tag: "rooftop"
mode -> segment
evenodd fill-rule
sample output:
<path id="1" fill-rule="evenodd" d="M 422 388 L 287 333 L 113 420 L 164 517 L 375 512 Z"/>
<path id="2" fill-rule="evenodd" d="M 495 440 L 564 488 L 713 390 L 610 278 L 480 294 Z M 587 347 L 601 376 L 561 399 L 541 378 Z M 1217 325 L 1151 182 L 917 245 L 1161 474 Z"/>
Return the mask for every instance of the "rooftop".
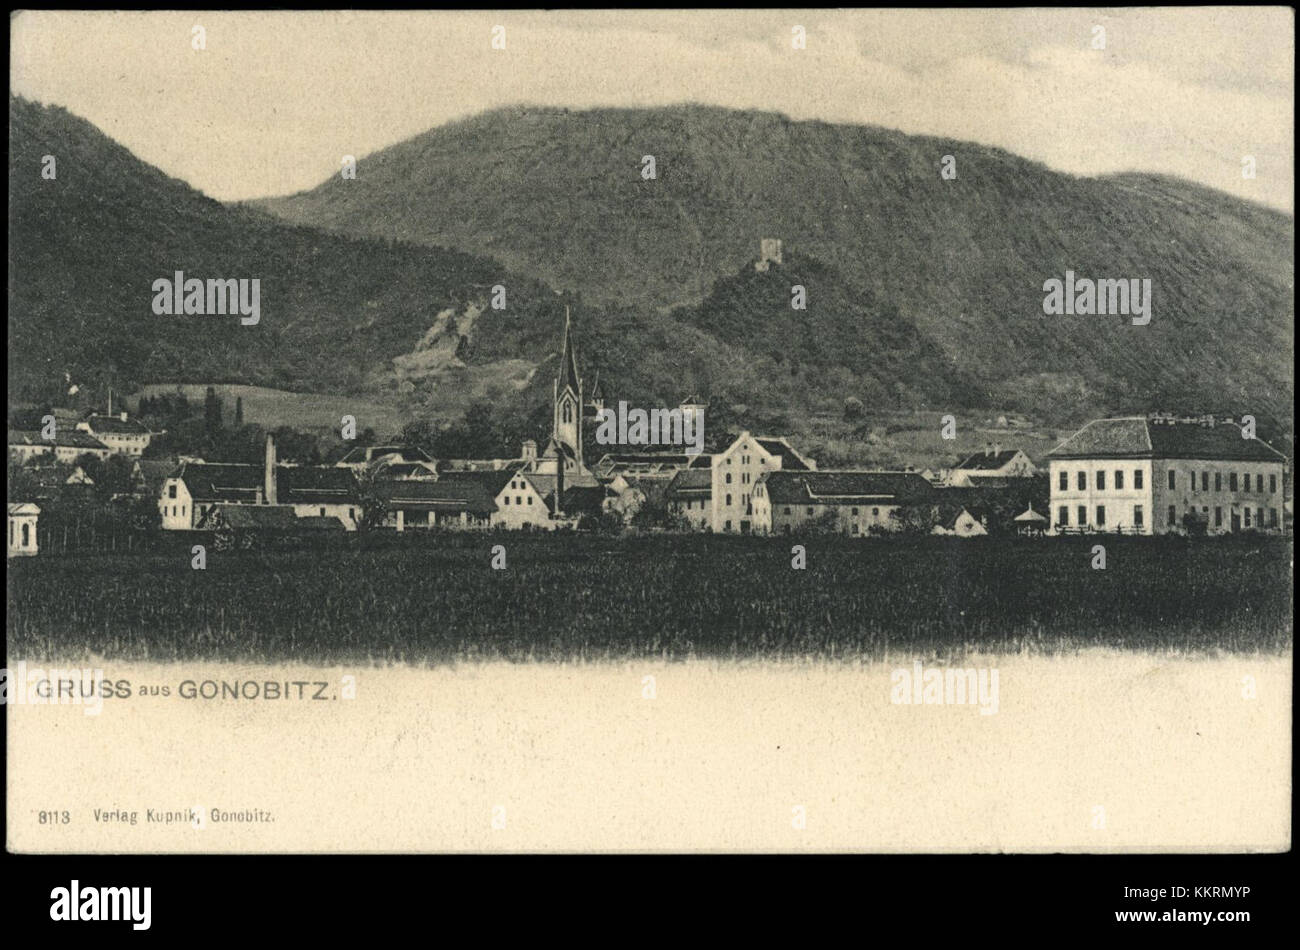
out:
<path id="1" fill-rule="evenodd" d="M 1227 421 L 1172 420 L 1163 418 L 1123 417 L 1092 421 L 1051 451 L 1048 456 L 1055 459 L 1116 458 L 1145 458 L 1285 462 L 1285 456 L 1257 438 L 1244 438 L 1240 425 Z"/>

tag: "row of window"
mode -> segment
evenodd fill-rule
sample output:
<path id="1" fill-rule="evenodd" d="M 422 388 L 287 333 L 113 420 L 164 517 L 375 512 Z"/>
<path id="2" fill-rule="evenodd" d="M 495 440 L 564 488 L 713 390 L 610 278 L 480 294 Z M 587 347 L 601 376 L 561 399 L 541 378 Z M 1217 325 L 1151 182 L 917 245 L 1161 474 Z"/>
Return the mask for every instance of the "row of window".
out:
<path id="1" fill-rule="evenodd" d="M 1125 490 L 1125 471 L 1121 469 L 1114 469 L 1113 474 L 1113 490 Z M 1144 469 L 1134 469 L 1132 481 L 1134 490 L 1140 490 L 1144 489 Z M 1095 474 L 1096 491 L 1106 491 L 1107 479 L 1107 472 L 1099 469 Z M 1069 491 L 1069 473 L 1064 470 L 1060 470 L 1058 480 L 1058 491 Z M 1077 491 L 1087 491 L 1087 471 L 1078 471 L 1076 475 Z"/>
<path id="2" fill-rule="evenodd" d="M 1189 473 L 1189 487 L 1192 492 L 1197 492 L 1199 480 L 1200 491 L 1209 491 L 1210 473 L 1206 471 Z M 1228 472 L 1228 491 L 1233 492 L 1238 491 L 1238 472 Z M 1254 480 L 1254 492 L 1264 494 L 1264 475 L 1256 472 Z M 1251 473 L 1241 473 L 1241 491 L 1251 492 Z M 1214 472 L 1214 491 L 1223 491 L 1223 472 Z M 1277 492 L 1277 474 L 1269 474 L 1268 485 L 1268 493 L 1272 494 Z M 1176 489 L 1176 471 L 1168 470 L 1168 488 Z"/>
<path id="3" fill-rule="evenodd" d="M 527 496 L 515 496 L 515 505 L 517 506 L 532 505 L 533 498 L 532 494 Z M 511 497 L 507 495 L 508 496 L 504 496 L 504 505 L 508 507 L 511 503 Z"/>
<path id="4" fill-rule="evenodd" d="M 1277 509 L 1267 509 L 1260 506 L 1253 509 L 1254 521 L 1252 525 L 1252 509 L 1244 506 L 1239 517 L 1235 509 L 1233 513 L 1233 528 L 1265 527 L 1265 513 L 1268 512 L 1269 527 L 1276 528 L 1279 524 L 1280 516 Z M 1087 505 L 1077 505 L 1075 527 L 1105 527 L 1107 523 L 1107 506 L 1096 505 L 1094 521 L 1089 526 Z M 1070 527 L 1070 509 L 1066 504 L 1058 507 L 1057 526 Z M 1144 506 L 1133 505 L 1133 527 L 1140 528 L 1144 526 Z M 1169 505 L 1167 513 L 1167 524 L 1174 527 L 1179 524 L 1176 505 Z M 1224 525 L 1224 514 L 1222 506 L 1215 506 L 1213 513 L 1213 523 L 1216 528 Z M 1209 506 L 1203 506 L 1201 511 L 1208 523 L 1210 511 Z"/>
<path id="5" fill-rule="evenodd" d="M 1211 473 L 1206 471 L 1188 473 L 1189 489 L 1194 492 L 1199 491 L 1209 491 Z M 1125 472 L 1122 468 L 1111 471 L 1113 490 L 1125 490 Z M 1108 474 L 1106 470 L 1099 470 L 1094 473 L 1095 490 L 1102 491 L 1107 489 Z M 1144 489 L 1144 470 L 1135 468 L 1132 473 L 1133 490 Z M 1088 472 L 1079 470 L 1076 474 L 1076 487 L 1079 492 L 1088 490 Z M 1069 491 L 1069 473 L 1063 469 L 1058 475 L 1058 491 Z M 1244 471 L 1241 475 L 1241 490 L 1247 492 L 1252 490 L 1252 474 Z M 1229 492 L 1238 492 L 1238 473 L 1229 471 L 1227 483 Z M 1254 491 L 1261 494 L 1265 492 L 1263 473 L 1254 473 Z M 1177 471 L 1171 468 L 1167 473 L 1167 485 L 1170 490 L 1175 490 L 1177 485 Z M 1223 472 L 1213 472 L 1214 491 L 1223 491 Z M 1268 494 L 1277 493 L 1277 474 L 1268 475 Z"/>

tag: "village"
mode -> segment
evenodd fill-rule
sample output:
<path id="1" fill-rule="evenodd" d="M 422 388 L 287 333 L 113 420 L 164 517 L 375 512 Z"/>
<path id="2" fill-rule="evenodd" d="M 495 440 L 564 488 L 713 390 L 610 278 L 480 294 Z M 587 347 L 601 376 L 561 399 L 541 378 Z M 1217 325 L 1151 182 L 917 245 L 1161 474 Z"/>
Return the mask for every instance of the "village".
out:
<path id="1" fill-rule="evenodd" d="M 625 445 L 588 460 L 583 433 L 607 410 L 599 381 L 586 390 L 571 322 L 566 316 L 552 398 L 550 435 L 543 444 L 525 439 L 514 458 L 436 459 L 418 444 L 359 444 L 330 465 L 281 462 L 271 434 L 266 435 L 261 465 L 183 456 L 156 459 L 145 453 L 156 433 L 119 407 L 77 415 L 54 409 L 40 429 L 9 429 L 11 484 L 7 510 L 8 556 L 38 555 L 42 512 L 95 487 L 88 469 L 116 466 L 125 484 L 110 501 L 134 505 L 136 530 L 205 533 L 248 546 L 268 537 L 306 537 L 366 530 L 409 532 L 440 530 L 635 530 L 767 535 L 837 534 L 849 537 L 931 534 L 970 538 L 993 534 L 1047 537 L 1086 533 L 1217 535 L 1245 532 L 1287 533 L 1292 511 L 1285 494 L 1287 458 L 1230 418 L 1157 414 L 1091 420 L 1037 463 L 1016 446 L 991 443 L 949 468 L 898 471 L 821 469 L 784 436 L 739 432 L 719 451 L 701 452 L 680 446 Z M 707 402 L 692 394 L 677 407 L 683 417 L 707 424 Z"/>

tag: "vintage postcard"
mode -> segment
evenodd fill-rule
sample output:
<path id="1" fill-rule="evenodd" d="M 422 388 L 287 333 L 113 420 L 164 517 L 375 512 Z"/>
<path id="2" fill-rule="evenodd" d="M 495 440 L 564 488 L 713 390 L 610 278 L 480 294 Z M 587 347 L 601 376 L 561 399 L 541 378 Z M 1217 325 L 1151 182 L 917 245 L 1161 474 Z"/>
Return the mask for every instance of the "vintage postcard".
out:
<path id="1" fill-rule="evenodd" d="M 1294 371 L 1294 11 L 1241 7 L 1120 9 L 309 12 L 16 12 L 10 20 L 5 844 L 15 854 L 639 852 L 1004 853 L 1277 853 L 1291 849 Z M 55 921 L 98 911 L 86 879 L 52 898 Z"/>

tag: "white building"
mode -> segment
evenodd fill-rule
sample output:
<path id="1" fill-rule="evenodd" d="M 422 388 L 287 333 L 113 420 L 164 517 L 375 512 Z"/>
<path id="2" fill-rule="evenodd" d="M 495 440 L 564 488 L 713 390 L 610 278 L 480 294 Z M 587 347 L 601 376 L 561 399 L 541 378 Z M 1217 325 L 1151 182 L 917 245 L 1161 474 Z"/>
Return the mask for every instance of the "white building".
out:
<path id="1" fill-rule="evenodd" d="M 152 438 L 156 434 L 140 423 L 129 419 L 127 413 L 123 411 L 115 415 L 93 414 L 77 424 L 77 429 L 93 436 L 115 453 L 130 456 L 139 457 L 148 446 Z"/>
<path id="2" fill-rule="evenodd" d="M 1245 438 L 1240 424 L 1208 418 L 1182 419 L 1154 416 L 1103 419 L 1091 422 L 1049 453 L 1051 533 L 1080 531 L 1155 534 L 1203 530 L 1211 534 L 1256 530 L 1283 532 L 1285 456 L 1257 438 Z"/>
<path id="3" fill-rule="evenodd" d="M 801 456 L 782 438 L 752 436 L 748 431 L 743 431 L 729 447 L 711 457 L 710 466 L 709 517 L 707 525 L 714 533 L 748 533 L 754 529 L 753 492 L 760 477 L 772 471 L 816 471 L 816 461 Z"/>
<path id="4" fill-rule="evenodd" d="M 1018 449 L 1002 449 L 1001 445 L 991 444 L 982 452 L 976 453 L 963 460 L 948 473 L 947 484 L 951 487 L 974 487 L 990 479 L 1025 478 L 1034 476 L 1038 469 L 1023 451 Z"/>
<path id="5" fill-rule="evenodd" d="M 29 503 L 11 503 L 7 505 L 8 544 L 7 557 L 26 556 L 33 556 L 38 553 L 37 524 L 41 509 L 35 504 Z"/>

